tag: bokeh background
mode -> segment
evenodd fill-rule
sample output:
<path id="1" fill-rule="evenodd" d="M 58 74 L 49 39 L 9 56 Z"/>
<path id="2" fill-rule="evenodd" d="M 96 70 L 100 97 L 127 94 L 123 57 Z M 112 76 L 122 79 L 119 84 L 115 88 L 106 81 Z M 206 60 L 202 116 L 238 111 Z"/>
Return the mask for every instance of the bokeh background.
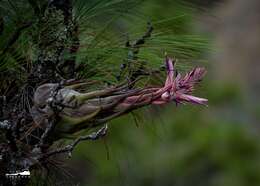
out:
<path id="1" fill-rule="evenodd" d="M 130 114 L 110 122 L 109 133 L 105 139 L 94 142 L 86 142 L 79 145 L 72 158 L 67 162 L 71 175 L 70 179 L 74 184 L 92 186 L 211 186 L 260 186 L 260 131 L 259 127 L 260 115 L 260 106 L 259 102 L 260 88 L 260 0 L 254 0 L 206 0 L 181 1 L 173 0 L 150 0 L 138 5 L 138 11 L 142 13 L 142 18 L 139 22 L 148 20 L 154 23 L 154 27 L 163 27 L 174 30 L 178 33 L 197 34 L 208 40 L 208 47 L 203 48 L 198 59 L 185 64 L 180 60 L 179 65 L 189 68 L 193 66 L 202 65 L 208 69 L 208 74 L 195 94 L 209 99 L 209 107 L 203 107 L 184 105 L 176 107 L 174 104 L 163 107 L 150 107 L 136 111 L 140 117 L 134 117 Z M 122 33 L 125 27 L 131 27 L 135 22 L 129 21 L 129 25 L 123 25 L 119 22 L 118 27 Z"/>

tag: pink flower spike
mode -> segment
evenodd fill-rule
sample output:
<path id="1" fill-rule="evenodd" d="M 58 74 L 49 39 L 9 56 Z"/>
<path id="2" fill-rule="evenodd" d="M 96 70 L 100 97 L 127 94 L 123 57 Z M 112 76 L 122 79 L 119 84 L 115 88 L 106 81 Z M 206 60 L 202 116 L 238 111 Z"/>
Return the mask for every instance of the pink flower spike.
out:
<path id="1" fill-rule="evenodd" d="M 203 98 L 196 97 L 191 95 L 181 94 L 179 95 L 177 95 L 175 99 L 180 102 L 184 102 L 183 101 L 192 103 L 197 104 L 203 105 L 207 105 L 208 101 L 207 99 Z"/>
<path id="2" fill-rule="evenodd" d="M 171 58 L 167 57 L 166 56 L 165 64 L 167 72 L 167 77 L 165 82 L 165 86 L 169 85 L 173 83 L 174 69 L 174 64 Z"/>
<path id="3" fill-rule="evenodd" d="M 155 87 L 145 88 L 135 93 L 130 95 L 126 91 L 126 97 L 116 106 L 115 110 L 125 110 L 137 108 L 147 105 L 151 104 L 158 105 L 166 104 L 173 101 L 178 105 L 186 102 L 196 104 L 203 105 L 207 105 L 208 100 L 203 98 L 196 97 L 188 94 L 191 94 L 195 84 L 199 82 L 207 71 L 203 68 L 195 68 L 183 77 L 179 73 L 174 79 L 174 63 L 172 59 L 167 57 L 165 60 L 165 63 L 167 71 L 167 76 L 163 87 L 159 88 Z"/>
<path id="4" fill-rule="evenodd" d="M 195 68 L 183 77 L 182 78 L 180 74 L 179 73 L 175 79 L 174 78 L 174 65 L 172 59 L 167 57 L 165 62 L 167 71 L 167 76 L 164 87 L 161 90 L 165 89 L 167 87 L 168 89 L 164 91 L 161 96 L 160 100 L 154 101 L 154 103 L 161 104 L 164 102 L 166 103 L 173 100 L 177 103 L 188 102 L 196 104 L 206 105 L 208 100 L 203 98 L 199 98 L 194 96 L 188 95 L 189 94 L 193 91 L 194 87 L 194 85 L 200 81 L 206 73 L 206 70 L 203 68 Z"/>

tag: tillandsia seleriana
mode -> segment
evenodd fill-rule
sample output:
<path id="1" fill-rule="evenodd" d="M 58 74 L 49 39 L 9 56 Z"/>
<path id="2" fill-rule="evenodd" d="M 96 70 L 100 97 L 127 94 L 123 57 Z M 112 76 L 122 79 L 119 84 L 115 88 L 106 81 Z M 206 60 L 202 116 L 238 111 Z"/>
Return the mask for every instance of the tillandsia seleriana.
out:
<path id="1" fill-rule="evenodd" d="M 50 83 L 44 84 L 38 87 L 34 95 L 34 105 L 32 108 L 32 114 L 34 122 L 39 126 L 46 128 L 49 124 L 50 119 L 56 114 L 59 118 L 55 129 L 55 140 L 71 135 L 78 132 L 83 129 L 96 127 L 105 123 L 112 119 L 144 106 L 152 104 L 157 105 L 173 102 L 177 104 L 188 103 L 203 105 L 207 105 L 207 99 L 196 97 L 191 95 L 195 84 L 201 81 L 206 72 L 204 68 L 196 67 L 184 76 L 174 71 L 174 67 L 175 61 L 166 56 L 165 63 L 167 74 L 164 86 L 160 87 L 130 88 L 129 83 L 110 87 L 100 90 L 89 92 L 81 92 L 77 91 L 77 87 L 84 86 L 84 83 L 66 85 L 62 86 L 56 83 Z M 134 84 L 136 82 L 130 82 L 130 84 Z"/>

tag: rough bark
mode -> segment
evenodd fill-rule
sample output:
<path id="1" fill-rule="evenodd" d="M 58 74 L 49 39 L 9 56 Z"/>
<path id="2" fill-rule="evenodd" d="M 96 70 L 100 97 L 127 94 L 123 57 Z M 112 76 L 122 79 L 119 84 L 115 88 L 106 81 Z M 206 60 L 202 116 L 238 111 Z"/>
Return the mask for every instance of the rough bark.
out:
<path id="1" fill-rule="evenodd" d="M 76 53 L 78 48 L 79 42 L 77 34 L 77 25 L 74 21 L 72 15 L 72 0 L 55 0 L 49 1 L 44 11 L 41 13 L 36 1 L 28 0 L 33 9 L 38 22 L 37 25 L 39 32 L 38 39 L 33 40 L 38 49 L 37 58 L 28 74 L 27 79 L 22 86 L 15 82 L 9 84 L 12 86 L 13 91 L 9 92 L 8 96 L 4 95 L 0 97 L 0 102 L 1 106 L 0 113 L 0 129 L 5 135 L 1 136 L 0 153 L 0 165 L 1 169 L 0 174 L 0 179 L 4 185 L 13 185 L 11 184 L 25 185 L 28 180 L 21 179 L 14 182 L 6 178 L 5 174 L 19 171 L 32 169 L 35 164 L 40 163 L 38 156 L 39 152 L 45 151 L 47 145 L 53 143 L 50 141 L 46 142 L 45 138 L 48 132 L 34 125 L 30 112 L 32 104 L 32 100 L 34 92 L 39 85 L 50 82 L 57 83 L 70 78 L 74 78 L 75 62 L 74 56 L 66 60 L 65 53 Z M 31 26 L 31 23 L 26 23 L 18 27 L 2 52 L 12 52 L 11 47 L 19 37 L 22 30 Z M 3 32 L 4 24 L 2 17 L 0 19 L 0 34 Z M 51 123 L 55 123 L 58 118 L 53 118 Z M 29 104 L 24 104 L 23 96 Z M 30 129 L 35 130 L 28 135 Z M 37 138 L 42 136 L 42 139 Z"/>

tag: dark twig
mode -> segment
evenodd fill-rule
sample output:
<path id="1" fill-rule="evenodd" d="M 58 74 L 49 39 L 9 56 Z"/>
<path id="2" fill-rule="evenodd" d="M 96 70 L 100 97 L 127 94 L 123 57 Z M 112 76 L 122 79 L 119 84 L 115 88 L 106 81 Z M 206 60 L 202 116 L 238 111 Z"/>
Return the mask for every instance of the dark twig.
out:
<path id="1" fill-rule="evenodd" d="M 144 35 L 139 38 L 133 42 L 131 43 L 128 38 L 127 41 L 125 44 L 125 46 L 129 49 L 126 61 L 126 63 L 121 64 L 120 69 L 121 70 L 119 76 L 118 75 L 118 80 L 120 80 L 124 69 L 127 68 L 128 68 L 129 72 L 127 79 L 131 80 L 130 81 L 130 82 L 135 80 L 137 78 L 142 75 L 149 75 L 146 73 L 144 73 L 144 69 L 143 62 L 139 67 L 139 68 L 135 70 L 131 69 L 131 63 L 133 60 L 137 60 L 138 57 L 137 56 L 139 52 L 140 47 L 145 44 L 146 40 L 146 39 L 150 38 L 153 30 L 153 27 L 151 23 L 149 21 L 147 24 L 147 30 Z"/>
<path id="2" fill-rule="evenodd" d="M 132 47 L 137 47 L 141 45 L 145 44 L 145 39 L 149 38 L 149 36 L 150 38 L 153 30 L 153 27 L 151 23 L 149 21 L 147 24 L 147 30 L 145 34 L 140 38 L 135 41 L 132 45 Z"/>
<path id="3" fill-rule="evenodd" d="M 66 146 L 49 152 L 43 155 L 40 159 L 45 159 L 50 157 L 51 156 L 63 153 L 69 153 L 69 156 L 71 156 L 71 154 L 74 149 L 77 145 L 79 143 L 82 141 L 89 140 L 95 140 L 99 139 L 103 137 L 107 134 L 107 130 L 108 128 L 106 124 L 105 126 L 100 129 L 96 132 L 91 133 L 91 134 L 85 136 L 81 136 L 74 141 L 70 144 Z"/>

